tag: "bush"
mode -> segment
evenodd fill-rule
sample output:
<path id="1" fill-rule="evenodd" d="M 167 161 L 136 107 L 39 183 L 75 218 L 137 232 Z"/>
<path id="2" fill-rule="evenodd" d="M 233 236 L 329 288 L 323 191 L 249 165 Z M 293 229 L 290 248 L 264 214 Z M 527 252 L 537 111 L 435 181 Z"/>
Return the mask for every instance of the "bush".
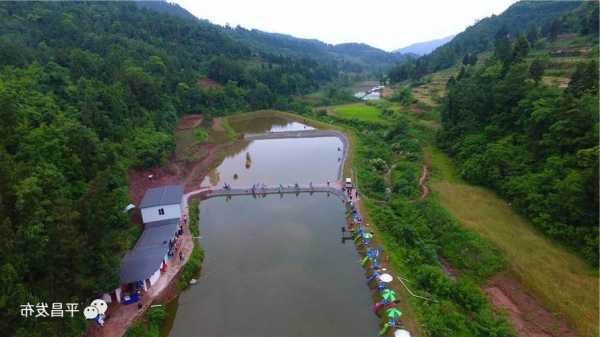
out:
<path id="1" fill-rule="evenodd" d="M 193 135 L 195 140 L 197 144 L 201 144 L 205 142 L 208 138 L 208 132 L 203 129 L 199 128 L 195 128 L 193 131 Z"/>
<path id="2" fill-rule="evenodd" d="M 415 98 L 412 94 L 411 90 L 409 86 L 402 86 L 400 87 L 394 91 L 394 93 L 390 99 L 391 100 L 399 103 L 404 106 L 407 106 L 416 102 Z"/>

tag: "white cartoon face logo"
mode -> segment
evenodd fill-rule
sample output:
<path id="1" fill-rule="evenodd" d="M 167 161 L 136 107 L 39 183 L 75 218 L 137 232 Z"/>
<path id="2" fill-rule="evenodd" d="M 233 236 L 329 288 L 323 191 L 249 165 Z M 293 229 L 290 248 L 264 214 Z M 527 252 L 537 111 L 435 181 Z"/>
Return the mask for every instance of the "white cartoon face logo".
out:
<path id="1" fill-rule="evenodd" d="M 106 301 L 105 301 L 101 299 L 95 299 L 95 300 L 91 302 L 90 306 L 97 308 L 99 314 L 103 315 L 107 310 L 108 305 L 107 305 Z"/>
<path id="2" fill-rule="evenodd" d="M 83 313 L 85 318 L 88 319 L 95 319 L 98 315 L 99 313 L 97 308 L 93 306 L 89 306 L 85 308 L 84 307 Z"/>

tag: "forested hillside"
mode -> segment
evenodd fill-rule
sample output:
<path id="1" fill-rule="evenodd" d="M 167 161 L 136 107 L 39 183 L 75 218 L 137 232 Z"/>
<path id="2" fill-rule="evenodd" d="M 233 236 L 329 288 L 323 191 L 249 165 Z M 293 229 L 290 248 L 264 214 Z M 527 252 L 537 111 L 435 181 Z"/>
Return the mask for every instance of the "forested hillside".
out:
<path id="1" fill-rule="evenodd" d="M 580 30 L 593 48 L 592 57 L 577 64 L 565 89 L 547 85 L 541 80 L 546 62 L 539 56 L 532 60 L 527 54 L 539 43 L 520 34 L 514 40 L 506 33 L 496 35 L 493 55 L 482 65 L 465 65 L 457 78 L 451 78 L 448 83 L 448 95 L 442 111 L 443 128 L 438 137 L 439 145 L 457 159 L 461 175 L 471 182 L 491 187 L 512 202 L 512 206 L 524 214 L 539 228 L 549 236 L 570 246 L 596 266 L 598 261 L 598 169 L 599 138 L 598 81 L 598 40 L 597 31 Z M 598 15 L 597 2 L 585 7 L 589 12 L 579 12 L 584 18 Z"/>
<path id="2" fill-rule="evenodd" d="M 410 79 L 417 79 L 427 74 L 451 67 L 462 60 L 467 55 L 475 55 L 493 47 L 494 37 L 500 33 L 509 34 L 513 39 L 519 32 L 524 33 L 536 29 L 538 34 L 549 37 L 562 33 L 583 31 L 588 32 L 597 31 L 598 21 L 598 14 L 595 15 L 587 8 L 597 6 L 597 2 L 569 1 L 520 1 L 509 7 L 502 15 L 488 17 L 483 19 L 456 36 L 449 42 L 433 51 L 432 53 L 419 58 L 413 62 L 407 62 L 396 67 L 389 73 L 389 77 L 392 82 L 398 82 Z"/>
<path id="3" fill-rule="evenodd" d="M 4 239 L 0 245 L 0 329 L 2 336 L 75 336 L 83 327 L 82 314 L 73 319 L 19 318 L 20 304 L 44 302 L 77 302 L 81 308 L 101 292 L 117 287 L 120 255 L 138 238 L 140 228 L 131 224 L 123 209 L 128 204 L 126 174 L 128 167 L 157 165 L 170 154 L 174 147 L 172 132 L 176 119 L 183 114 L 202 113 L 206 118 L 228 112 L 288 105 L 291 95 L 310 92 L 337 75 L 335 69 L 319 64 L 313 60 L 256 53 L 233 40 L 213 26 L 137 7 L 134 3 L 106 2 L 2 2 L 0 6 L 0 102 L 2 118 L 0 125 L 0 234 Z M 196 83 L 206 75 L 221 84 L 204 89 Z"/>
<path id="4" fill-rule="evenodd" d="M 335 45 L 328 44 L 315 39 L 306 39 L 284 34 L 266 32 L 255 29 L 249 29 L 239 26 L 234 28 L 227 26 L 223 27 L 215 25 L 206 20 L 199 19 L 180 6 L 162 1 L 136 1 L 138 6 L 155 11 L 166 13 L 188 19 L 194 19 L 200 24 L 221 30 L 233 40 L 257 53 L 267 53 L 275 55 L 309 58 L 327 66 L 335 67 L 341 72 L 348 73 L 350 78 L 359 73 L 366 76 L 376 73 L 383 74 L 396 64 L 404 61 L 414 56 L 413 54 L 395 53 L 389 53 L 365 44 L 357 43 L 346 43 Z"/>
<path id="5" fill-rule="evenodd" d="M 361 43 L 347 43 L 335 45 L 327 44 L 317 40 L 302 39 L 283 34 L 269 33 L 256 30 L 248 30 L 241 27 L 229 28 L 229 34 L 232 38 L 257 50 L 261 50 L 276 54 L 301 57 L 308 57 L 316 60 L 320 63 L 335 65 L 340 71 L 354 73 L 384 73 L 397 64 L 409 59 L 413 56 L 400 53 L 390 53 Z"/>

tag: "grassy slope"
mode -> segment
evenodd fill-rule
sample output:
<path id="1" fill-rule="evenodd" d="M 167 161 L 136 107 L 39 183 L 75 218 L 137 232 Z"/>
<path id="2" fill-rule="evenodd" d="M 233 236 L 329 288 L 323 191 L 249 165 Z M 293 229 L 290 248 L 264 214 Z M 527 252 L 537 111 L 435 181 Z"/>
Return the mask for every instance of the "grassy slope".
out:
<path id="1" fill-rule="evenodd" d="M 472 186 L 460 180 L 455 173 L 449 158 L 438 150 L 430 147 L 426 152 L 426 159 L 431 167 L 432 177 L 431 185 L 442 203 L 465 227 L 475 231 L 498 246 L 506 256 L 509 271 L 547 307 L 553 311 L 563 313 L 582 336 L 598 336 L 597 318 L 599 313 L 598 302 L 598 274 L 582 260 L 546 238 L 525 219 L 514 212 L 507 203 L 485 188 Z"/>
<path id="2" fill-rule="evenodd" d="M 334 115 L 340 118 L 347 119 L 356 119 L 369 122 L 374 122 L 378 123 L 383 121 L 380 117 L 380 109 L 374 106 L 368 105 L 364 103 L 350 103 L 352 104 L 339 105 L 332 108 L 331 110 Z"/>

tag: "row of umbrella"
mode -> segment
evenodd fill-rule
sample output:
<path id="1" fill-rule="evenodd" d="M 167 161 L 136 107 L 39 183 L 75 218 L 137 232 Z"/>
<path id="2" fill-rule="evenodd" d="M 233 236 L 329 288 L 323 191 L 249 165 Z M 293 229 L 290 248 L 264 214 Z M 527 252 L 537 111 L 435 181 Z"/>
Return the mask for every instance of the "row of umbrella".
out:
<path id="1" fill-rule="evenodd" d="M 366 253 L 360 263 L 364 268 L 368 263 L 371 274 L 367 279 L 367 283 L 377 282 L 376 289 L 381 297 L 381 301 L 376 303 L 373 308 L 376 314 L 382 309 L 385 309 L 385 315 L 387 319 L 379 333 L 381 335 L 386 334 L 389 329 L 397 326 L 398 321 L 402 315 L 402 312 L 396 308 L 397 296 L 393 290 L 388 288 L 387 284 L 393 281 L 392 275 L 385 273 L 385 269 L 380 266 L 378 259 L 382 252 L 381 248 L 374 248 L 370 246 L 374 234 L 367 231 L 358 222 L 358 227 L 355 233 L 355 242 L 360 246 L 366 247 Z M 394 331 L 394 337 L 410 337 L 410 333 L 402 329 L 398 329 Z M 357 212 L 353 209 L 353 213 Z"/>

